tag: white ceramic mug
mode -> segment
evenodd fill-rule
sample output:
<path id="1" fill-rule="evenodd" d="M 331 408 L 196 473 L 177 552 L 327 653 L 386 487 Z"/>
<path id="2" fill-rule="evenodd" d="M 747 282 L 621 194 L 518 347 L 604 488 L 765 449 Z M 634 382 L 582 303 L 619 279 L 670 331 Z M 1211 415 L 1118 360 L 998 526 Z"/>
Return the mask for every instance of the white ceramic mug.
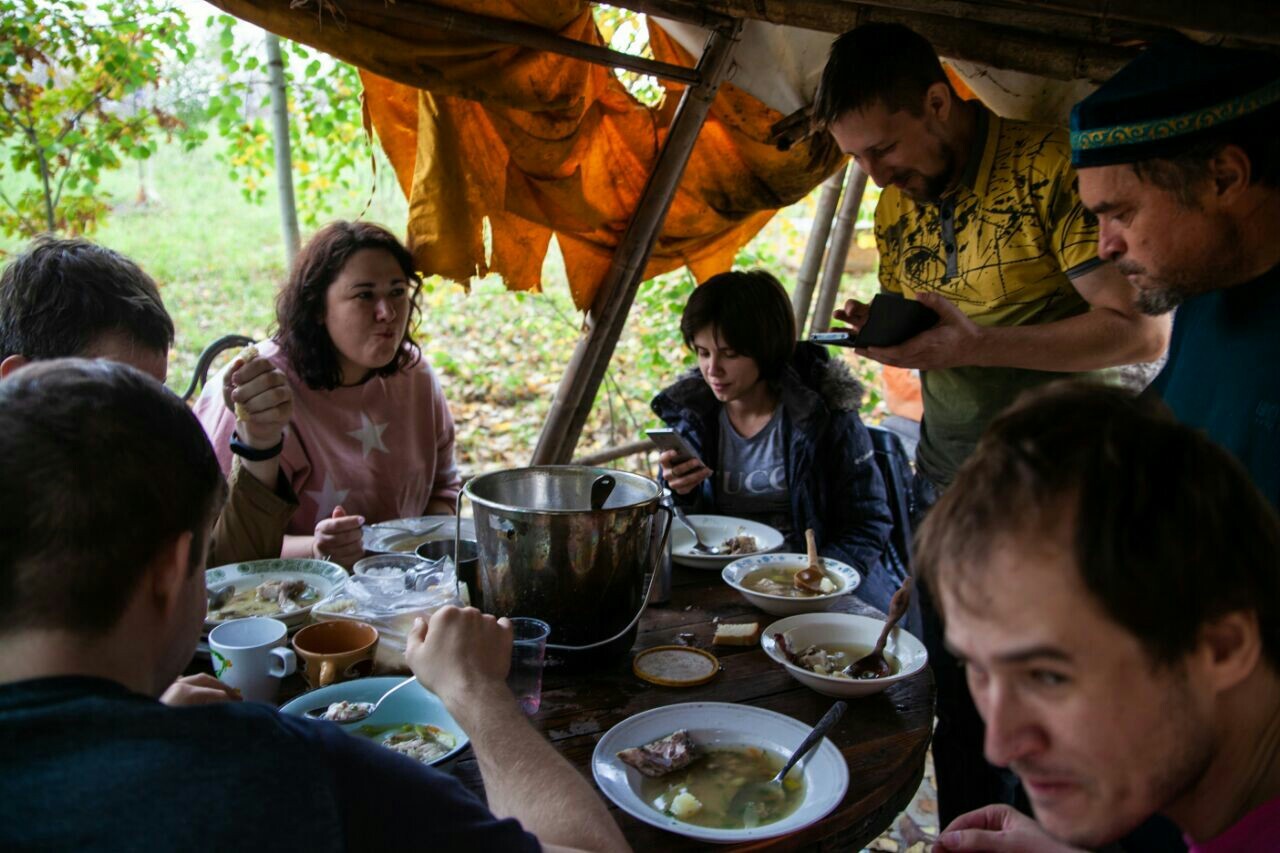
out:
<path id="1" fill-rule="evenodd" d="M 240 690 L 242 696 L 246 701 L 274 702 L 282 678 L 295 672 L 297 668 L 296 655 L 286 644 L 287 626 L 279 620 L 263 617 L 250 617 L 227 621 L 215 627 L 208 636 L 214 675 L 225 683 Z"/>

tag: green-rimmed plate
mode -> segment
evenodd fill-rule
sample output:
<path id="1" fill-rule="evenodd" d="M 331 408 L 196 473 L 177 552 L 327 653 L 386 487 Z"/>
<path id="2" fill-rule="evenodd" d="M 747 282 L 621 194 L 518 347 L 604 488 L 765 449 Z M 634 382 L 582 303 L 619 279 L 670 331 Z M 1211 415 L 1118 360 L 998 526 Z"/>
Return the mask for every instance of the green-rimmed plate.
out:
<path id="1" fill-rule="evenodd" d="M 270 605 L 262 612 L 245 613 L 241 615 L 265 616 L 278 619 L 292 628 L 303 623 L 308 619 L 312 606 L 334 590 L 345 585 L 348 576 L 346 570 L 334 563 L 312 559 L 292 559 L 281 558 L 231 564 L 206 570 L 206 586 L 211 598 L 232 585 L 238 594 L 255 589 L 264 582 L 276 580 L 302 580 L 307 584 L 308 590 L 296 608 L 283 612 L 276 608 L 272 613 Z M 206 632 L 227 619 L 238 617 L 230 614 L 220 619 L 208 614 L 205 623 Z"/>

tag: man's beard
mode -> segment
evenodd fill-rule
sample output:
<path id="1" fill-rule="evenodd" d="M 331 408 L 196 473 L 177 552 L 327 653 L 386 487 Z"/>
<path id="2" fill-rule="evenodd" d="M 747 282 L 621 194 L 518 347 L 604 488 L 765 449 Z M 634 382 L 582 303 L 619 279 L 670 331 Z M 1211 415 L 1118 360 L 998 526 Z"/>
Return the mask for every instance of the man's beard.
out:
<path id="1" fill-rule="evenodd" d="M 902 191 L 916 202 L 934 204 L 938 203 L 955 178 L 957 160 L 954 146 L 939 139 L 939 152 L 943 161 L 942 169 L 936 174 L 930 175 L 916 170 L 892 176 L 894 181 L 908 180 L 914 175 L 918 175 L 924 180 L 924 188 L 921 194 L 908 190 L 903 186 Z"/>
<path id="2" fill-rule="evenodd" d="M 1176 308 L 1190 295 L 1182 290 L 1170 287 L 1161 289 L 1144 289 L 1139 291 L 1135 304 L 1140 312 L 1149 316 L 1159 316 L 1170 313 Z"/>
<path id="3" fill-rule="evenodd" d="M 1158 286 L 1139 289 L 1135 304 L 1139 311 L 1152 317 L 1169 313 L 1189 298 L 1214 290 L 1241 284 L 1248 279 L 1248 259 L 1239 249 L 1241 239 L 1239 227 L 1229 220 L 1220 220 L 1213 223 L 1216 227 L 1204 229 L 1205 243 L 1194 256 L 1185 257 L 1174 263 L 1167 263 L 1167 268 L 1159 276 L 1153 275 L 1142 265 L 1123 259 L 1115 262 L 1116 270 L 1125 275 L 1141 275 Z"/>

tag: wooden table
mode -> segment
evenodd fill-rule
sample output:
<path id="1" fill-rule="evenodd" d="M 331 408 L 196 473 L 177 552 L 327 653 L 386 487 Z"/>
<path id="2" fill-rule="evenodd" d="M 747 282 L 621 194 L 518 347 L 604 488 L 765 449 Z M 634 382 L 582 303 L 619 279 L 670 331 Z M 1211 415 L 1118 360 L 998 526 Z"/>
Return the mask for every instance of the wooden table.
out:
<path id="1" fill-rule="evenodd" d="M 632 674 L 630 657 L 589 675 L 567 675 L 548 670 L 544 678 L 541 709 L 533 720 L 558 750 L 589 779 L 591 755 L 599 738 L 615 724 L 639 712 L 666 705 L 694 701 L 714 701 L 749 704 L 775 711 L 814 725 L 834 700 L 802 686 L 756 647 L 711 647 L 715 620 L 760 621 L 762 628 L 777 618 L 756 610 L 722 582 L 718 571 L 698 571 L 676 567 L 670 604 L 646 610 L 634 651 L 675 642 L 681 632 L 693 632 L 697 645 L 718 655 L 724 670 L 708 684 L 693 688 L 661 688 L 642 681 Z M 882 833 L 907 806 L 921 783 L 933 723 L 934 687 L 932 672 L 926 671 L 873 696 L 847 700 L 850 708 L 828 736 L 848 762 L 850 780 L 847 794 L 830 816 L 798 833 L 737 848 L 757 850 L 825 849 L 858 850 Z M 636 851 L 701 849 L 707 845 L 643 824 L 610 804 L 612 814 Z M 467 756 L 452 771 L 465 785 L 482 794 L 483 788 L 475 759 Z M 849 595 L 832 609 L 877 616 L 881 614 Z"/>

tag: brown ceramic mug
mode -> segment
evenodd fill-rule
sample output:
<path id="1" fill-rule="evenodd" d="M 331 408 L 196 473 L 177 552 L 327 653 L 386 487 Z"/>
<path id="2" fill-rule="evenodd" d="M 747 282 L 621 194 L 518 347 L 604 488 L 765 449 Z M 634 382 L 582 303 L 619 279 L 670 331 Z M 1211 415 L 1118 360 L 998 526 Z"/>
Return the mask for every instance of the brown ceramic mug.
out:
<path id="1" fill-rule="evenodd" d="M 291 642 L 301 663 L 300 670 L 311 688 L 323 687 L 335 682 L 365 677 L 371 674 L 379 635 L 377 629 L 366 623 L 357 621 L 336 620 L 315 623 L 299 630 Z"/>

